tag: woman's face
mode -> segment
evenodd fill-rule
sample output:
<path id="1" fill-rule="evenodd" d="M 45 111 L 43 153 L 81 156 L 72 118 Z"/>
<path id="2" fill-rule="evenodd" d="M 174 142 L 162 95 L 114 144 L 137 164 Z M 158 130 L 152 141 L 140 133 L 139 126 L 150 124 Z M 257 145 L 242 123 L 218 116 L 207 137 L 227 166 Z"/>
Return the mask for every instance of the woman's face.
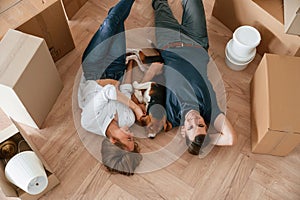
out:
<path id="1" fill-rule="evenodd" d="M 114 138 L 117 140 L 121 143 L 122 143 L 122 148 L 125 150 L 129 151 L 133 151 L 134 149 L 134 139 L 133 134 L 129 129 L 128 127 L 122 127 L 116 130 L 116 135 L 118 135 Z"/>
<path id="2" fill-rule="evenodd" d="M 186 133 L 185 133 L 191 141 L 194 141 L 194 138 L 198 135 L 206 135 L 207 133 L 207 126 L 203 118 L 198 111 L 193 111 L 195 110 L 188 112 L 186 116 L 185 115 L 185 120 L 184 125 Z"/>

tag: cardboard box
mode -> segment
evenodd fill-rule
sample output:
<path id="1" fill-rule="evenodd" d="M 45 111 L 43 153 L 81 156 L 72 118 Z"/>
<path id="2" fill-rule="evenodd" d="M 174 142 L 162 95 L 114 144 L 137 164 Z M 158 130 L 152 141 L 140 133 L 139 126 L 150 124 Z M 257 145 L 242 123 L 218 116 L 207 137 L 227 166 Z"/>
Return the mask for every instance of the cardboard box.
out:
<path id="1" fill-rule="evenodd" d="M 1 0 L 0 5 L 0 15 L 3 11 L 4 12 L 10 8 L 11 7 L 20 2 L 22 0 Z"/>
<path id="2" fill-rule="evenodd" d="M 77 13 L 77 12 L 87 1 L 88 0 L 62 0 L 65 10 L 66 14 L 69 20 L 70 19 Z"/>
<path id="3" fill-rule="evenodd" d="M 10 29 L 0 42 L 0 107 L 7 115 L 20 122 L 35 128 L 41 128 L 44 121 L 60 93 L 63 87 L 62 83 L 53 60 L 47 48 L 45 41 L 41 38 Z"/>
<path id="4" fill-rule="evenodd" d="M 262 0 L 215 0 L 212 15 L 215 17 L 232 31 L 233 31 L 240 26 L 245 25 L 249 25 L 254 27 L 260 32 L 262 40 L 260 44 L 257 48 L 258 53 L 262 55 L 265 53 L 270 53 L 282 55 L 300 56 L 300 37 L 295 35 L 286 34 L 284 30 L 283 9 L 283 0 L 274 0 L 270 1 Z"/>
<path id="5" fill-rule="evenodd" d="M 4 158 L 0 158 L 0 186 L 2 193 L 8 197 L 17 197 L 23 200 L 33 200 L 37 199 L 52 189 L 59 184 L 59 180 L 55 175 L 52 170 L 43 158 L 38 150 L 33 143 L 28 135 L 28 132 L 24 129 L 24 125 L 19 124 L 16 122 L 12 122 L 0 108 L 0 144 L 1 146 L 4 142 L 11 141 L 15 142 L 16 144 L 20 144 L 24 150 L 29 150 L 34 151 L 43 164 L 44 167 L 47 174 L 48 181 L 48 185 L 46 189 L 41 193 L 37 195 L 30 195 L 11 183 L 6 179 L 4 171 L 5 167 L 5 162 Z M 25 147 L 27 149 L 24 149 L 24 145 Z"/>
<path id="6" fill-rule="evenodd" d="M 251 120 L 252 146 L 252 152 L 257 153 L 284 156 L 293 150 L 300 142 L 300 92 L 299 88 L 300 82 L 300 57 L 282 56 L 271 54 L 265 54 L 262 59 L 257 69 L 251 82 L 251 109 L 252 113 Z"/>
<path id="7" fill-rule="evenodd" d="M 0 40 L 5 33 L 6 33 L 8 29 L 16 29 L 29 34 L 44 38 L 47 44 L 52 56 L 55 62 L 61 58 L 69 52 L 75 47 L 73 39 L 68 24 L 64 11 L 63 7 L 60 0 L 23 0 L 18 2 L 0 14 Z"/>
<path id="8" fill-rule="evenodd" d="M 300 35 L 300 0 L 284 0 L 284 22 L 285 32 L 291 34 Z"/>

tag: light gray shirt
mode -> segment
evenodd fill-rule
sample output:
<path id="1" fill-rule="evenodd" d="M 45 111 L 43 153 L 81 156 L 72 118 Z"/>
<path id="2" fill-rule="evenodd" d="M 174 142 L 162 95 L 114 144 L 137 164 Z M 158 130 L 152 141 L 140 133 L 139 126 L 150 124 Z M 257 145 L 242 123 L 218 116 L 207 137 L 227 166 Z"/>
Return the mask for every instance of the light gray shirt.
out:
<path id="1" fill-rule="evenodd" d="M 127 126 L 130 127 L 134 124 L 135 120 L 135 116 L 132 110 L 126 105 L 117 101 L 117 97 L 116 90 L 115 86 L 110 84 L 103 86 L 99 85 L 96 81 L 92 80 L 86 81 L 84 77 L 82 76 L 79 86 L 78 93 L 78 100 L 79 106 L 82 110 L 81 117 L 81 126 L 86 130 L 93 133 L 100 135 L 106 136 L 106 131 L 108 126 L 117 114 L 118 118 L 118 123 L 119 127 L 123 127 Z M 130 99 L 133 91 L 131 84 L 121 84 L 119 90 L 124 94 Z"/>

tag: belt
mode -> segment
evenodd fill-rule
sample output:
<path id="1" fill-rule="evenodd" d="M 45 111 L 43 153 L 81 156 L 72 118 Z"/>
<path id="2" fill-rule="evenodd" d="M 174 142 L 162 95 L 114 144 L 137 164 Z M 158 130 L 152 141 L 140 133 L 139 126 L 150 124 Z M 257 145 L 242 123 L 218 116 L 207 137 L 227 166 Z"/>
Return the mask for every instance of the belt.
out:
<path id="1" fill-rule="evenodd" d="M 164 50 L 168 48 L 176 48 L 185 47 L 189 47 L 202 48 L 202 46 L 197 44 L 186 43 L 180 42 L 172 42 L 174 43 L 170 43 L 162 47 L 161 50 Z"/>

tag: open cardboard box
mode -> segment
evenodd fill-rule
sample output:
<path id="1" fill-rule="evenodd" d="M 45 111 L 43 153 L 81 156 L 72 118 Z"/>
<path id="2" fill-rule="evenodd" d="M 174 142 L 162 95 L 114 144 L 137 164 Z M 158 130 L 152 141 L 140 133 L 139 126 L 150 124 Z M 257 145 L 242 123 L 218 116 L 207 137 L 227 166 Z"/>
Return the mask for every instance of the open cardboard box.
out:
<path id="1" fill-rule="evenodd" d="M 74 42 L 69 27 L 68 22 L 65 15 L 61 0 L 24 0 L 20 1 L 12 0 L 5 0 L 3 6 L 3 10 L 0 14 L 0 40 L 9 29 L 16 29 L 29 34 L 44 38 L 48 46 L 50 52 L 55 62 L 61 58 L 73 49 L 75 48 Z"/>
<path id="2" fill-rule="evenodd" d="M 54 62 L 47 48 L 45 41 L 41 38 L 10 29 L 0 42 L 0 108 L 9 116 L 15 120 L 35 128 L 41 128 L 43 123 L 56 101 L 63 87 L 62 83 Z"/>
<path id="3" fill-rule="evenodd" d="M 79 10 L 87 1 L 88 0 L 62 0 L 65 10 L 66 14 L 69 20 L 70 19 L 79 11 Z"/>
<path id="4" fill-rule="evenodd" d="M 262 55 L 265 53 L 269 53 L 283 55 L 300 56 L 300 37 L 295 35 L 287 34 L 285 33 L 284 24 L 284 15 L 283 0 L 274 0 L 270 1 L 262 0 L 215 0 L 212 15 L 215 17 L 226 26 L 233 32 L 237 27 L 244 25 L 249 25 L 254 27 L 260 32 L 261 36 L 261 42 L 257 49 L 258 53 Z"/>
<path id="5" fill-rule="evenodd" d="M 42 156 L 34 144 L 29 136 L 28 132 L 23 128 L 23 125 L 9 119 L 4 112 L 0 108 L 0 145 L 7 141 L 13 141 L 17 144 L 23 144 L 18 146 L 22 146 L 23 150 L 31 150 L 35 152 L 38 157 L 41 161 L 45 169 L 48 179 L 48 186 L 44 191 L 39 194 L 35 195 L 30 195 L 11 183 L 6 179 L 4 171 L 5 167 L 5 161 L 2 157 L 0 160 L 0 186 L 2 193 L 9 197 L 18 197 L 23 200 L 33 200 L 37 199 L 52 189 L 60 183 L 58 179 L 53 172 L 53 171 L 43 158 Z"/>
<path id="6" fill-rule="evenodd" d="M 300 57 L 282 56 L 271 54 L 264 54 L 251 82 L 251 109 L 252 113 L 251 120 L 252 146 L 252 152 L 257 153 L 284 156 L 291 152 L 296 146 L 300 144 L 300 92 L 299 88 L 300 82 Z"/>

